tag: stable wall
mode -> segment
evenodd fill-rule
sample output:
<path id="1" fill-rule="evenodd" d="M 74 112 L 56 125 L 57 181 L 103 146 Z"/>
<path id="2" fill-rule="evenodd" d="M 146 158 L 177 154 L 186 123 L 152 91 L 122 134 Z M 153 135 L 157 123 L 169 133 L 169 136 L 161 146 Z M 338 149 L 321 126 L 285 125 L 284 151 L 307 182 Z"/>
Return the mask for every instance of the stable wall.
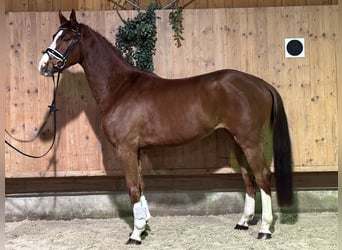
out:
<path id="1" fill-rule="evenodd" d="M 56 0 L 52 1 L 38 0 L 6 0 L 6 11 L 47 11 L 70 10 L 73 8 L 80 11 L 91 10 L 113 10 L 114 5 L 113 2 L 119 2 L 122 9 L 128 10 L 133 9 L 132 5 L 124 1 L 112 0 L 99 0 L 95 1 L 77 0 Z M 237 8 L 260 7 L 269 7 L 292 6 L 326 5 L 337 5 L 339 0 L 179 0 L 177 5 L 189 9 L 218 8 Z M 140 7 L 147 10 L 147 6 L 154 0 L 131 1 L 133 2 L 138 2 Z M 171 0 L 160 0 L 161 5 L 164 6 L 171 2 Z"/>
<path id="2" fill-rule="evenodd" d="M 233 9 L 184 10 L 185 40 L 181 48 L 176 48 L 172 39 L 172 33 L 168 23 L 168 11 L 159 11 L 157 53 L 155 57 L 155 72 L 163 77 L 173 78 L 184 77 L 224 68 L 233 68 L 257 75 L 274 85 L 283 97 L 288 117 L 292 139 L 294 171 L 298 172 L 315 171 L 337 171 L 337 83 L 336 74 L 337 6 L 321 6 L 317 7 L 290 7 Z M 122 176 L 122 172 L 100 127 L 100 117 L 80 66 L 75 66 L 63 73 L 57 99 L 58 111 L 58 130 L 55 148 L 45 158 L 37 160 L 23 157 L 6 146 L 6 178 L 21 177 L 89 176 L 104 175 Z M 8 46 L 10 65 L 9 80 L 6 84 L 6 129 L 16 137 L 27 140 L 33 136 L 47 112 L 52 96 L 52 80 L 38 75 L 37 66 L 41 53 L 51 42 L 51 38 L 58 28 L 58 13 L 44 12 L 10 13 L 6 14 L 8 33 Z M 184 175 L 233 173 L 237 171 L 234 156 L 230 153 L 228 136 L 223 131 L 219 131 L 204 140 L 187 145 L 174 148 L 160 148 L 146 151 L 143 156 L 144 173 L 148 175 Z M 115 29 L 122 23 L 114 11 L 77 12 L 79 21 L 89 25 L 102 34 L 114 43 Z M 284 59 L 284 37 L 305 37 L 306 58 Z M 40 154 L 49 147 L 52 136 L 52 123 L 50 122 L 41 137 L 33 143 L 15 143 L 25 151 L 34 154 Z M 135 16 L 135 11 L 122 12 L 123 17 Z"/>

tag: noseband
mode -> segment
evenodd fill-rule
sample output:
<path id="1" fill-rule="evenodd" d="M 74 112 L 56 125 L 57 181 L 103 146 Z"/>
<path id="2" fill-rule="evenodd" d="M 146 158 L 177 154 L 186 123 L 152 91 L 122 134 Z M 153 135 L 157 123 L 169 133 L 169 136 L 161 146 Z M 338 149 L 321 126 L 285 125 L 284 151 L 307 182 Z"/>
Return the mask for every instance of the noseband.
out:
<path id="1" fill-rule="evenodd" d="M 52 66 L 57 69 L 58 72 L 61 72 L 64 68 L 68 57 L 72 51 L 78 43 L 80 39 L 80 32 L 73 29 L 64 28 L 60 28 L 59 31 L 62 30 L 70 30 L 76 34 L 74 38 L 73 37 L 72 42 L 68 47 L 64 53 L 65 54 L 62 54 L 58 51 L 49 47 L 44 52 L 43 50 L 43 54 L 46 53 L 51 59 L 51 56 L 57 59 L 58 60 L 57 63 Z M 58 62 L 61 62 L 62 64 L 60 67 L 58 64 Z"/>

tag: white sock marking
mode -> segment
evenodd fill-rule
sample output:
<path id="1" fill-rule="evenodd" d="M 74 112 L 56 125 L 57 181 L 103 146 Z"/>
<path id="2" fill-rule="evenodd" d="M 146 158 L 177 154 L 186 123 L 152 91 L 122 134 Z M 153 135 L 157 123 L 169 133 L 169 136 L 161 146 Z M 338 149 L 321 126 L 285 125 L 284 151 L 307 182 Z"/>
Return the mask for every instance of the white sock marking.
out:
<path id="1" fill-rule="evenodd" d="M 271 234 L 270 229 L 273 219 L 272 209 L 271 196 L 265 193 L 261 188 L 260 192 L 261 190 L 262 209 L 262 220 L 261 224 L 260 233 L 266 233 Z"/>
<path id="2" fill-rule="evenodd" d="M 248 222 L 253 219 L 254 215 L 255 207 L 255 200 L 254 198 L 250 196 L 246 193 L 245 198 L 245 202 L 244 211 L 242 216 L 238 223 L 238 225 L 244 226 L 248 227 Z"/>

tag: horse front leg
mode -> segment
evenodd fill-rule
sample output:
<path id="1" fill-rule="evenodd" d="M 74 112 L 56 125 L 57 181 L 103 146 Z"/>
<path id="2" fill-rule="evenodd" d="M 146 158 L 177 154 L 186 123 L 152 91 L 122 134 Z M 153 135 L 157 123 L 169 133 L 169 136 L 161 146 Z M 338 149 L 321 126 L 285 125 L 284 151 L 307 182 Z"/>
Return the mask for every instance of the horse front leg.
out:
<path id="1" fill-rule="evenodd" d="M 141 244 L 142 241 L 141 236 L 145 231 L 147 223 L 151 216 L 149 211 L 147 202 L 145 197 L 143 194 L 143 189 L 144 187 L 143 180 L 140 169 L 141 167 L 140 162 L 138 158 L 138 150 L 133 150 L 126 147 L 120 147 L 117 151 L 117 155 L 122 163 L 129 195 L 132 206 L 134 220 L 133 231 L 130 236 L 126 244 Z"/>

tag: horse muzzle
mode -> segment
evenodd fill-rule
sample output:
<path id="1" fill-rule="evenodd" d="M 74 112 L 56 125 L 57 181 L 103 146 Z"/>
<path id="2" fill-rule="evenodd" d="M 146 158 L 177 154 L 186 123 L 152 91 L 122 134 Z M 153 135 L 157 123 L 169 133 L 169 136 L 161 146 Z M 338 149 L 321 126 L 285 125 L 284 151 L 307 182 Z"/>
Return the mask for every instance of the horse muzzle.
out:
<path id="1" fill-rule="evenodd" d="M 49 77 L 54 76 L 52 75 L 56 72 L 53 68 L 53 66 L 49 67 L 50 66 L 43 66 L 45 67 L 41 67 L 39 70 L 40 74 L 44 76 Z"/>
<path id="2" fill-rule="evenodd" d="M 38 67 L 38 71 L 39 71 L 41 75 L 46 76 L 52 76 L 54 72 L 53 65 L 48 54 L 44 52 L 39 62 Z"/>
<path id="3" fill-rule="evenodd" d="M 44 51 L 38 66 L 38 69 L 41 75 L 46 76 L 51 76 L 55 73 L 57 72 L 61 72 L 64 69 L 66 61 L 66 58 L 65 58 L 61 55 L 62 58 L 55 56 L 58 54 L 51 54 L 50 52 L 51 50 L 47 49 L 49 50 Z"/>

